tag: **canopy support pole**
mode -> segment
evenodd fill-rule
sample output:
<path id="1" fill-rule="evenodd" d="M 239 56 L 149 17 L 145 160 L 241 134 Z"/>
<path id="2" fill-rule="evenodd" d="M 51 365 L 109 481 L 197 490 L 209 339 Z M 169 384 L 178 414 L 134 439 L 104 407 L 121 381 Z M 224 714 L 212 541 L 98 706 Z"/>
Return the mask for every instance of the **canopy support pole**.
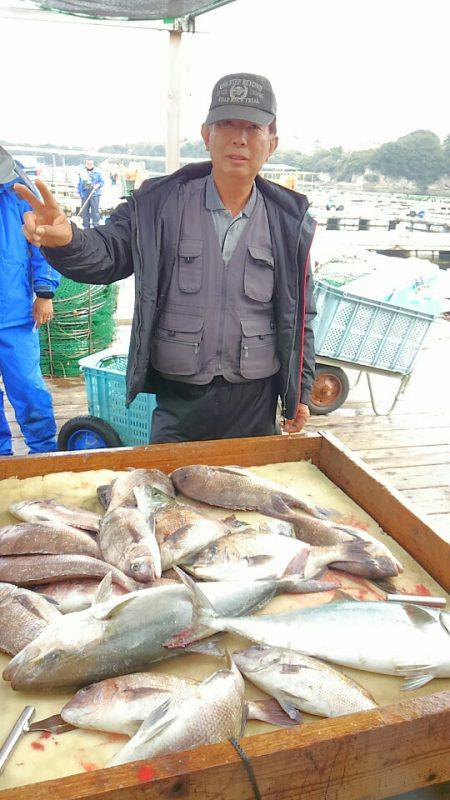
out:
<path id="1" fill-rule="evenodd" d="M 170 173 L 178 169 L 180 165 L 180 128 L 181 106 L 181 48 L 183 32 L 195 33 L 195 19 L 192 15 L 173 20 L 173 27 L 169 33 L 169 70 L 167 104 L 166 156 L 166 172 Z"/>

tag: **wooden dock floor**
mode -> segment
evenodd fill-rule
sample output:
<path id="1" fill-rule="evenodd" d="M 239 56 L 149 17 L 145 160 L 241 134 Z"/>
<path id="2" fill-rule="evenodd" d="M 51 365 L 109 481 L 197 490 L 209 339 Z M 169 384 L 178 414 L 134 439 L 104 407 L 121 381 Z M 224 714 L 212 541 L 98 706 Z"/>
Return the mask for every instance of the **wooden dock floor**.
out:
<path id="1" fill-rule="evenodd" d="M 405 393 L 391 415 L 378 417 L 373 413 L 364 374 L 350 394 L 345 405 L 330 415 L 312 417 L 307 428 L 331 431 L 381 474 L 422 512 L 430 515 L 430 523 L 450 541 L 450 351 L 450 323 L 442 318 L 432 328 L 416 362 L 415 369 Z M 69 418 L 88 412 L 83 380 L 75 378 L 47 380 L 53 397 L 58 429 Z M 375 389 L 381 407 L 387 408 L 398 384 L 396 379 L 376 377 Z M 13 415 L 11 408 L 7 405 L 7 414 L 13 434 L 15 454 L 25 454 L 27 450 Z M 351 370 L 351 386 L 358 374 Z"/>

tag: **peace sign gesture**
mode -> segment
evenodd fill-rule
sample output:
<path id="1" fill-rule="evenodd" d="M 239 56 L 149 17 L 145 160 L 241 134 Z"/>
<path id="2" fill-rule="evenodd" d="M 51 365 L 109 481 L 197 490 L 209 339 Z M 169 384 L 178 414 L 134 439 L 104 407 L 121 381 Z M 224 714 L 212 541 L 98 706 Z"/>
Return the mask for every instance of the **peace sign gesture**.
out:
<path id="1" fill-rule="evenodd" d="M 44 182 L 37 180 L 36 184 L 42 196 L 42 202 L 28 188 L 21 184 L 14 184 L 14 189 L 19 196 L 30 204 L 33 210 L 24 213 L 24 224 L 22 229 L 27 240 L 35 246 L 60 247 L 70 243 L 73 235 L 71 226 L 66 216 L 57 203 L 50 190 Z"/>

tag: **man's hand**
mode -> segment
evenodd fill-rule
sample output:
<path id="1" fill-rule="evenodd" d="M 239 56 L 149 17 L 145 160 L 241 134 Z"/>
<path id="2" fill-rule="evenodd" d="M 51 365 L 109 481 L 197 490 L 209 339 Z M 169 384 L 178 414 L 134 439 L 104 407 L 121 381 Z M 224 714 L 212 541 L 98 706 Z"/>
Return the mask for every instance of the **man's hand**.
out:
<path id="1" fill-rule="evenodd" d="M 38 328 L 43 324 L 49 322 L 53 317 L 53 304 L 51 299 L 37 297 L 33 304 L 33 315 L 35 322 L 36 329 Z"/>
<path id="2" fill-rule="evenodd" d="M 286 433 L 296 433 L 302 430 L 306 423 L 310 415 L 310 412 L 308 406 L 300 403 L 297 407 L 297 410 L 295 418 L 290 420 L 285 420 L 283 427 L 283 431 Z"/>
<path id="3" fill-rule="evenodd" d="M 13 188 L 19 196 L 30 204 L 33 210 L 24 213 L 24 224 L 22 229 L 27 240 L 35 246 L 60 247 L 70 243 L 73 235 L 71 225 L 50 191 L 44 182 L 37 180 L 36 184 L 44 201 L 39 200 L 28 188 L 20 184 L 15 184 Z"/>

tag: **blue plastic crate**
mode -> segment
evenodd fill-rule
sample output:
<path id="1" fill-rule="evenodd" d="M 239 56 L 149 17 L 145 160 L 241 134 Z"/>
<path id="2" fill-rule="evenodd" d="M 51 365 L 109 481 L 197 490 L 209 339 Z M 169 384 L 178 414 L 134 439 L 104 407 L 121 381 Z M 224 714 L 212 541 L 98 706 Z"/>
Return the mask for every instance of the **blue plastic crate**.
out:
<path id="1" fill-rule="evenodd" d="M 355 365 L 370 366 L 402 374 L 408 374 L 430 326 L 434 319 L 433 315 L 396 306 L 383 301 L 375 301 L 346 292 L 317 280 L 314 291 L 317 309 L 317 316 L 314 323 L 316 354 L 324 357 L 338 359 Z"/>
<path id="2" fill-rule="evenodd" d="M 99 417 L 111 425 L 120 437 L 123 444 L 127 446 L 148 444 L 150 437 L 151 422 L 153 411 L 156 405 L 156 399 L 154 395 L 142 393 L 137 396 L 128 409 L 125 404 L 126 396 L 126 378 L 127 356 L 112 350 L 105 350 L 84 358 L 79 361 L 80 368 L 84 375 L 88 402 L 89 414 Z"/>

